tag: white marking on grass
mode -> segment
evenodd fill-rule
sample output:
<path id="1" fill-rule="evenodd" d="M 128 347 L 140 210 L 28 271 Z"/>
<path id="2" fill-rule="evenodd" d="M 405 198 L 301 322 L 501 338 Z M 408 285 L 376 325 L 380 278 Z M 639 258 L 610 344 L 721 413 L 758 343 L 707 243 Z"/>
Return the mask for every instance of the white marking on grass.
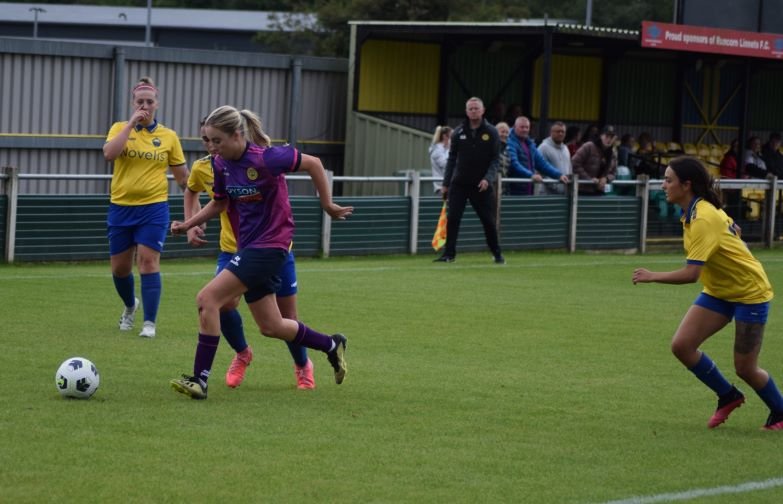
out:
<path id="1" fill-rule="evenodd" d="M 690 500 L 702 497 L 730 494 L 741 494 L 783 486 L 783 478 L 773 478 L 768 480 L 742 483 L 738 485 L 696 489 L 673 493 L 667 493 L 649 496 L 636 496 L 619 500 L 608 501 L 603 504 L 646 504 L 672 502 Z"/>
<path id="2" fill-rule="evenodd" d="M 326 261 L 323 265 L 303 266 L 297 265 L 297 271 L 303 273 L 336 273 L 403 271 L 440 271 L 474 269 L 488 269 L 500 271 L 511 269 L 527 269 L 573 267 L 587 268 L 598 266 L 604 266 L 609 263 L 631 267 L 646 267 L 651 265 L 670 264 L 675 265 L 684 264 L 684 259 L 652 259 L 642 256 L 633 256 L 619 257 L 606 254 L 603 260 L 568 262 L 524 262 L 522 258 L 518 264 L 513 263 L 500 266 L 489 261 L 485 264 L 464 264 L 454 263 L 447 265 L 433 265 L 428 263 L 424 265 L 376 266 L 360 266 L 358 261 L 356 266 L 348 266 L 344 264 L 337 266 L 330 266 Z M 111 273 L 80 274 L 10 275 L 0 275 L 0 281 L 13 280 L 58 279 L 87 278 L 111 278 Z M 214 268 L 202 271 L 172 272 L 163 271 L 161 276 L 170 277 L 204 276 L 210 279 L 214 274 Z M 763 260 L 763 264 L 783 263 L 783 258 L 774 258 L 770 257 Z"/>

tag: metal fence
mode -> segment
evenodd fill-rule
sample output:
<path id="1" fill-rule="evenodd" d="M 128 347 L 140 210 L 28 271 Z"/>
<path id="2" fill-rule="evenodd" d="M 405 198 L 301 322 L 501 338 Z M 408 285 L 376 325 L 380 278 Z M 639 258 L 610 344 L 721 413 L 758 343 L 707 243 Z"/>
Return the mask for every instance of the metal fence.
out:
<path id="1" fill-rule="evenodd" d="M 611 193 L 601 196 L 581 196 L 576 185 L 571 184 L 567 192 L 558 195 L 512 196 L 502 195 L 503 189 L 512 184 L 530 183 L 531 179 L 503 179 L 498 181 L 498 225 L 502 247 L 506 250 L 618 250 L 645 253 L 650 245 L 661 242 L 679 243 L 682 233 L 678 210 L 661 198 L 661 181 L 642 178 L 630 181 L 615 181 Z M 292 206 L 297 228 L 294 241 L 297 254 L 307 256 L 434 253 L 431 242 L 443 201 L 437 196 L 425 195 L 436 179 L 411 171 L 401 176 L 379 177 L 329 176 L 333 191 L 339 186 L 379 184 L 397 188 L 394 196 L 338 196 L 335 202 L 356 207 L 354 215 L 345 221 L 333 221 L 321 209 L 316 196 L 292 196 Z M 19 194 L 18 187 L 23 180 L 51 178 L 97 180 L 107 183 L 108 175 L 56 174 L 21 174 L 13 167 L 0 170 L 0 233 L 6 262 L 22 261 L 102 259 L 108 257 L 105 219 L 110 197 L 105 193 L 52 195 L 44 194 Z M 771 248 L 779 239 L 776 232 L 782 224 L 778 195 L 781 188 L 776 179 L 768 180 L 725 180 L 720 183 L 724 193 L 736 192 L 738 204 L 728 210 L 743 229 L 743 240 Z M 217 254 L 218 226 L 216 222 L 208 228 L 209 247 L 192 249 L 181 238 L 169 238 L 164 257 L 204 256 Z M 486 249 L 483 229 L 475 213 L 468 211 L 463 219 L 459 241 L 460 251 L 480 251 Z M 170 201 L 172 219 L 182 219 L 182 199 L 172 185 Z M 292 175 L 287 177 L 289 184 L 310 184 L 308 176 Z"/>

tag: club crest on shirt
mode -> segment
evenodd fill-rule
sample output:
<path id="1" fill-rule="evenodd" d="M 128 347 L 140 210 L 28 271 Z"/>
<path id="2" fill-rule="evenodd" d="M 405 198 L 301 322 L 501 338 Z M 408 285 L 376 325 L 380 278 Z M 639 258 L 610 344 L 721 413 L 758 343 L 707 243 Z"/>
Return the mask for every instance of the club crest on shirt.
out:
<path id="1" fill-rule="evenodd" d="M 152 140 L 152 144 L 156 147 L 160 147 L 161 145 L 161 141 L 159 138 L 155 137 Z"/>
<path id="2" fill-rule="evenodd" d="M 490 138 L 489 134 L 487 133 L 483 133 L 481 137 L 482 141 L 488 141 Z"/>
<path id="3" fill-rule="evenodd" d="M 258 177 L 258 173 L 253 167 L 247 169 L 246 174 L 249 180 L 256 180 Z"/>

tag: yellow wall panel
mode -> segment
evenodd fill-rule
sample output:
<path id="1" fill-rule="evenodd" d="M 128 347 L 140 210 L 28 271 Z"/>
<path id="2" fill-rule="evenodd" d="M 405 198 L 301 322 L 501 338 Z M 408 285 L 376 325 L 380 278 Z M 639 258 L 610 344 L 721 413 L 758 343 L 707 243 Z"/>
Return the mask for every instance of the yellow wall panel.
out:
<path id="1" fill-rule="evenodd" d="M 435 114 L 437 110 L 440 57 L 440 46 L 436 44 L 428 44 L 374 40 L 370 40 L 361 47 L 358 106 L 359 111 L 423 114 Z"/>
<path id="2" fill-rule="evenodd" d="M 602 72 L 602 60 L 598 57 L 552 55 L 552 71 L 549 102 L 549 118 L 579 121 L 597 121 L 600 113 L 601 80 Z M 543 78 L 543 57 L 539 57 L 535 65 L 534 83 L 532 108 L 534 116 L 540 117 L 541 103 L 541 94 Z"/>

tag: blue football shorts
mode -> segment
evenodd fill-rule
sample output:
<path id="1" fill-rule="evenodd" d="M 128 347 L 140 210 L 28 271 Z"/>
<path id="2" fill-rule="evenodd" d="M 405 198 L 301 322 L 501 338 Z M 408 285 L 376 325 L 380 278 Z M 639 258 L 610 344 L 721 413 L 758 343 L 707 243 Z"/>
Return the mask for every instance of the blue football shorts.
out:
<path id="1" fill-rule="evenodd" d="M 277 297 L 287 297 L 297 294 L 297 283 L 294 253 L 290 252 L 283 265 L 279 273 L 280 281 L 280 287 L 276 292 Z M 235 254 L 227 252 L 221 252 L 218 257 L 217 262 L 216 275 L 223 270 Z"/>
<path id="2" fill-rule="evenodd" d="M 702 292 L 693 303 L 696 305 L 720 313 L 730 319 L 734 318 L 738 321 L 746 323 L 751 323 L 766 324 L 769 311 L 769 302 L 747 304 L 736 302 L 731 302 L 723 300 Z"/>

